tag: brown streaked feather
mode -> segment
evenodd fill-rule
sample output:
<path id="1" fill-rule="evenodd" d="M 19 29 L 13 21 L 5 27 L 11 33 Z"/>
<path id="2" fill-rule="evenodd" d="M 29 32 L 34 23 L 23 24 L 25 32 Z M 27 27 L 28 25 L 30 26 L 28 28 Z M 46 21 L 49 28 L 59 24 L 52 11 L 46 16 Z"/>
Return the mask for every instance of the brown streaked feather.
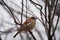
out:
<path id="1" fill-rule="evenodd" d="M 18 34 L 18 33 L 22 33 L 20 32 L 25 31 L 32 30 L 34 28 L 35 24 L 35 20 L 32 16 L 31 18 L 27 19 L 27 21 L 25 21 L 22 25 L 22 27 L 18 29 L 18 32 L 14 35 L 14 39 Z M 26 26 L 27 23 L 27 28 Z"/>

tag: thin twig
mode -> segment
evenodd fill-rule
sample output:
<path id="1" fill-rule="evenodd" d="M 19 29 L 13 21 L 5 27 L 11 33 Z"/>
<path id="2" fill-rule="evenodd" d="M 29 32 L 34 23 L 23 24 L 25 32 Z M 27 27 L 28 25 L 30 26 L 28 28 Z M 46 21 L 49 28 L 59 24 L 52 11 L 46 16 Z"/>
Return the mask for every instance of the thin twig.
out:
<path id="1" fill-rule="evenodd" d="M 15 18 L 15 16 L 11 10 L 6 3 L 2 0 L 1 0 L 6 7 L 7 7 L 11 14 L 15 22 L 16 24 L 17 22 Z"/>
<path id="2" fill-rule="evenodd" d="M 56 0 L 56 3 L 54 7 L 54 10 L 52 18 L 52 23 L 53 21 L 56 9 L 58 2 L 58 0 Z"/>
<path id="3" fill-rule="evenodd" d="M 57 28 L 57 27 L 59 20 L 59 15 L 58 17 L 54 30 L 51 36 L 53 36 Z"/>
<path id="4" fill-rule="evenodd" d="M 42 6 L 36 3 L 31 0 L 30 1 L 30 2 L 41 7 L 41 11 L 42 10 Z"/>
<path id="5" fill-rule="evenodd" d="M 35 40 L 36 40 L 36 39 L 31 31 L 29 31 L 29 32 L 32 36 L 34 39 Z"/>

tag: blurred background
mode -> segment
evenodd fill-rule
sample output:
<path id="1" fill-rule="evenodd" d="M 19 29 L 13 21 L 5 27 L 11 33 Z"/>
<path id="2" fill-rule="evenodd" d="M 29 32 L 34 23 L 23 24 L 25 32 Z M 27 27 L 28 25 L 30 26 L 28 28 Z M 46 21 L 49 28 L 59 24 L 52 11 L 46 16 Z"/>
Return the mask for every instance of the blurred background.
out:
<path id="1" fill-rule="evenodd" d="M 38 40 L 51 40 L 50 38 L 52 38 L 52 40 L 59 40 L 60 40 L 60 0 L 56 1 L 58 0 L 53 0 L 54 1 L 50 0 L 49 1 L 47 0 L 23 0 L 23 4 L 22 4 L 22 0 L 0 0 L 0 40 L 35 40 L 35 39 Z M 23 32 L 17 35 L 15 38 L 13 37 L 16 33 L 18 28 L 22 27 L 16 23 L 20 23 L 21 21 L 22 7 L 23 9 L 23 16 L 22 14 L 23 21 L 22 21 L 23 23 L 26 19 L 26 12 L 27 14 L 27 18 L 31 17 L 32 16 L 37 17 L 35 28 L 32 30 L 31 31 L 34 37 L 36 38 L 34 39 L 30 33 L 28 32 Z M 51 32 L 49 32 L 50 29 Z M 53 2 L 55 1 L 55 3 Z M 51 30 L 50 28 L 51 26 Z M 23 5 L 23 8 L 22 6 Z"/>

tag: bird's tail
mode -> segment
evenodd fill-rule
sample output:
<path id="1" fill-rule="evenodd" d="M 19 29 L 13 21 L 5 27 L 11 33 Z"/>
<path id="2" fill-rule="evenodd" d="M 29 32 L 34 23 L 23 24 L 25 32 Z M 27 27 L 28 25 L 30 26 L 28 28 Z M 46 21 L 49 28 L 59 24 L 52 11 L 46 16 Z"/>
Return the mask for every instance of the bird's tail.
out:
<path id="1" fill-rule="evenodd" d="M 13 37 L 15 38 L 18 34 L 20 32 L 17 32 Z"/>
<path id="2" fill-rule="evenodd" d="M 18 28 L 18 32 L 13 36 L 14 38 L 19 34 L 17 33 L 21 33 L 23 30 L 23 28 L 19 29 Z"/>

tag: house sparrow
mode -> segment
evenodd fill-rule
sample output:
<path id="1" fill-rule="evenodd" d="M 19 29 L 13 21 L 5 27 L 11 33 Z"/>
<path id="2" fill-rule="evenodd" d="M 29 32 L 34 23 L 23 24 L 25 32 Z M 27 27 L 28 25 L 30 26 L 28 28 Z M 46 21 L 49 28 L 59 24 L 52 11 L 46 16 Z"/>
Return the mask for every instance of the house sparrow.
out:
<path id="1" fill-rule="evenodd" d="M 25 31 L 25 32 L 28 31 L 32 30 L 35 26 L 36 22 L 36 18 L 34 17 L 29 17 L 31 18 L 27 19 L 27 21 L 25 21 L 22 25 L 22 27 L 18 29 L 18 32 L 14 35 L 14 39 L 17 35 L 17 34 L 22 32 Z"/>

